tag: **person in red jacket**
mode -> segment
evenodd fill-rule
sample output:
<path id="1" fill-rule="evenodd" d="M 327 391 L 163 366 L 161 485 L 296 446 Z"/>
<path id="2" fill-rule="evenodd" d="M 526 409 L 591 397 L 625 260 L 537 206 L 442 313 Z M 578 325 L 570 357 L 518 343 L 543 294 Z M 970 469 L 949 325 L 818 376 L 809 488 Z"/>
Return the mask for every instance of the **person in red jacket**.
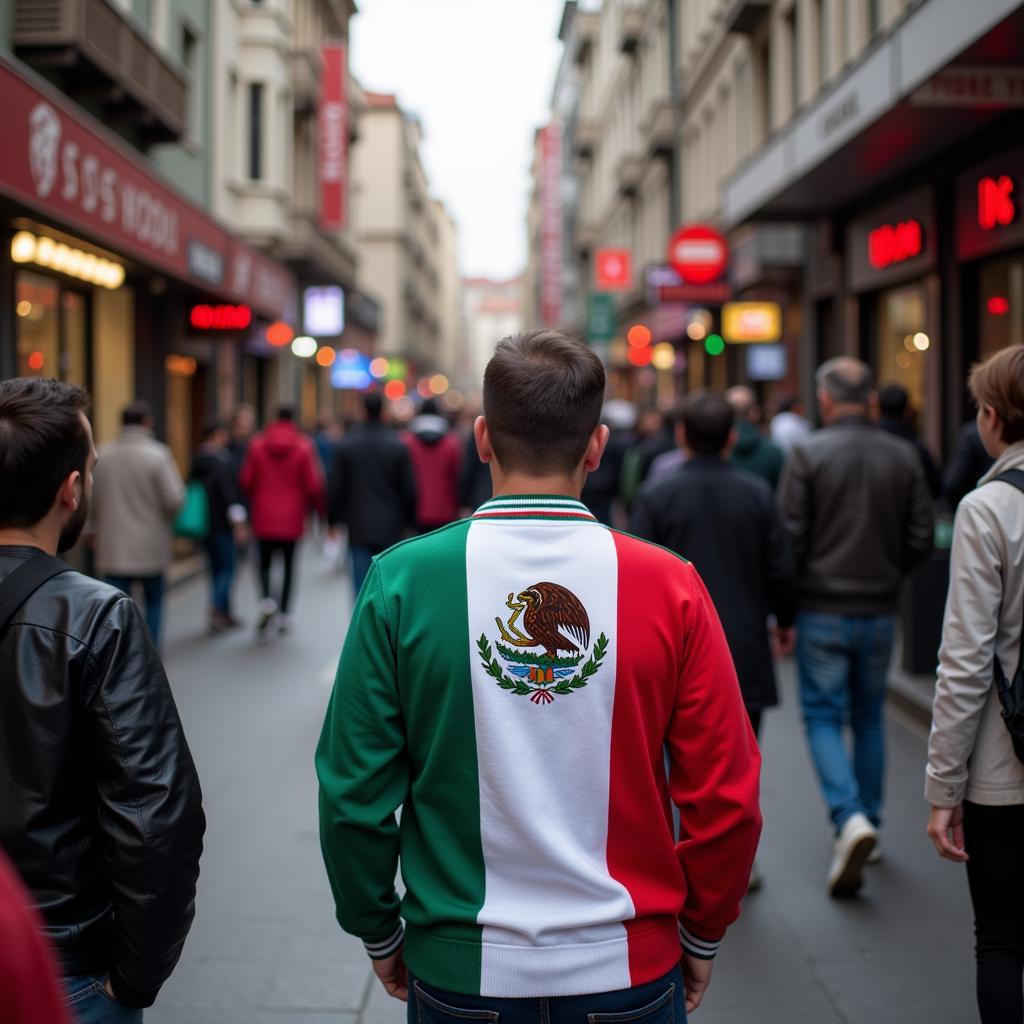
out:
<path id="1" fill-rule="evenodd" d="M 416 528 L 419 533 L 429 532 L 458 519 L 458 489 L 463 446 L 445 418 L 440 414 L 436 401 L 427 398 L 423 403 L 419 413 L 411 422 L 402 439 L 410 453 L 416 484 L 417 503 L 416 512 Z"/>
<path id="2" fill-rule="evenodd" d="M 311 508 L 323 513 L 325 505 L 325 485 L 317 454 L 311 440 L 300 432 L 294 422 L 294 410 L 287 405 L 278 409 L 277 420 L 251 442 L 239 481 L 249 498 L 251 530 L 258 544 L 261 592 L 257 629 L 262 634 L 276 618 L 279 632 L 287 632 L 292 627 L 288 612 L 292 587 L 294 558 L 297 542 L 304 533 L 307 515 Z M 283 581 L 277 600 L 271 595 L 271 568 L 276 555 L 283 563 Z"/>
<path id="3" fill-rule="evenodd" d="M 0 853 L 0 1020 L 5 1024 L 70 1024 L 70 1018 L 63 1004 L 62 992 L 51 953 L 42 935 L 41 923 L 19 878 L 4 857 Z"/>

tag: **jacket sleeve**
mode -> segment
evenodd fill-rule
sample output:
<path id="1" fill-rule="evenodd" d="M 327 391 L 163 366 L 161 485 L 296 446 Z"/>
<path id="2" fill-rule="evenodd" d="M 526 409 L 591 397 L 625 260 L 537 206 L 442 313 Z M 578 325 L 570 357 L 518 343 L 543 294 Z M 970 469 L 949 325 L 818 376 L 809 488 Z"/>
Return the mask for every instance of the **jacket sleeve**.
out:
<path id="1" fill-rule="evenodd" d="M 361 590 L 344 645 L 316 756 L 319 796 L 321 846 L 336 905 L 337 919 L 345 931 L 362 939 L 371 958 L 382 959 L 398 949 L 404 935 L 395 883 L 399 857 L 399 827 L 394 813 L 407 797 L 409 777 L 404 726 L 395 672 L 396 658 L 378 564 L 375 559 Z"/>
<path id="2" fill-rule="evenodd" d="M 951 555 L 950 580 L 939 657 L 939 666 L 933 705 L 926 777 L 926 800 L 935 807 L 954 807 L 963 801 L 968 777 L 968 764 L 993 683 L 993 662 L 1003 590 L 1003 560 L 999 552 L 997 525 L 988 511 L 968 501 L 961 504 L 956 514 Z"/>
<path id="3" fill-rule="evenodd" d="M 782 524 L 775 502 L 770 502 L 767 512 L 768 520 L 768 534 L 765 549 L 765 574 L 770 612 L 774 615 L 779 626 L 787 628 L 794 623 L 797 611 L 797 585 L 791 540 Z"/>
<path id="4" fill-rule="evenodd" d="M 790 537 L 796 567 L 799 572 L 807 553 L 811 517 L 810 508 L 811 494 L 809 469 L 804 452 L 798 444 L 791 452 L 783 467 L 777 494 L 778 506 L 783 525 Z"/>
<path id="5" fill-rule="evenodd" d="M 100 804 L 99 826 L 105 836 L 104 869 L 112 893 L 116 925 L 116 950 L 110 980 L 117 999 L 129 1007 L 149 1007 L 176 964 L 194 916 L 194 903 L 205 822 L 199 781 L 164 670 L 137 608 L 130 599 L 120 597 L 112 607 L 88 654 L 84 697 Z"/>
<path id="6" fill-rule="evenodd" d="M 922 465 L 915 452 L 913 463 L 913 475 L 909 509 L 906 523 L 904 571 L 910 571 L 930 554 L 933 548 L 934 515 L 933 502 Z"/>
<path id="7" fill-rule="evenodd" d="M 680 813 L 680 839 L 677 851 L 687 884 L 687 897 L 679 920 L 683 947 L 688 954 L 707 959 L 714 956 L 727 927 L 739 916 L 741 898 L 745 895 L 761 829 L 759 802 L 760 754 L 744 707 L 730 652 L 715 609 L 696 571 L 689 565 L 693 581 L 684 608 L 684 654 L 667 741 L 670 761 L 670 794 Z"/>

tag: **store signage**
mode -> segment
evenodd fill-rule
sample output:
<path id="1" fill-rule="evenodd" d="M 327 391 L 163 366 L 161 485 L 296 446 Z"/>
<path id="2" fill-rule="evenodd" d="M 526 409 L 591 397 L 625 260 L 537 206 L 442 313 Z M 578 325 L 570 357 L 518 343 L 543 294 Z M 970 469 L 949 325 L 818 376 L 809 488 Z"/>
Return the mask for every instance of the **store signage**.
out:
<path id="1" fill-rule="evenodd" d="M 719 281 L 706 284 L 693 284 L 684 282 L 677 270 L 667 264 L 657 264 L 646 267 L 644 274 L 645 291 L 648 305 L 655 307 L 667 303 L 689 303 L 705 305 L 718 305 L 730 299 L 730 289 L 727 282 Z"/>
<path id="2" fill-rule="evenodd" d="M 776 381 L 785 379 L 787 372 L 787 351 L 785 345 L 779 344 L 751 345 L 746 351 L 746 368 L 748 378 L 753 381 Z"/>
<path id="3" fill-rule="evenodd" d="M 319 117 L 320 226 L 326 231 L 340 231 L 345 225 L 345 191 L 347 179 L 349 120 L 346 91 L 347 63 L 347 49 L 344 41 L 325 44 L 322 49 L 323 65 Z"/>
<path id="4" fill-rule="evenodd" d="M 707 225 L 696 224 L 683 227 L 674 234 L 669 244 L 668 261 L 685 284 L 708 284 L 721 278 L 728 266 L 728 242 L 716 229 Z"/>
<path id="5" fill-rule="evenodd" d="M 782 307 L 776 302 L 729 302 L 722 307 L 722 335 L 728 343 L 761 343 L 776 342 L 782 337 Z"/>
<path id="6" fill-rule="evenodd" d="M 189 318 L 189 323 L 192 329 L 199 331 L 233 331 L 244 330 L 252 324 L 252 309 L 247 305 L 221 304 L 198 304 L 191 307 Z"/>
<path id="7" fill-rule="evenodd" d="M 985 230 L 992 230 L 1010 225 L 1016 218 L 1018 212 L 1014 195 L 1014 180 L 1005 174 L 998 177 L 988 176 L 982 177 L 978 184 L 978 223 Z"/>
<path id="8" fill-rule="evenodd" d="M 541 319 L 546 326 L 558 326 L 562 317 L 563 217 L 561 194 L 562 152 L 562 126 L 557 122 L 552 122 L 541 129 L 539 138 L 541 159 L 540 192 L 541 240 L 540 265 L 540 291 Z"/>
<path id="9" fill-rule="evenodd" d="M 0 93 L 3 97 L 4 146 L 0 147 L 0 191 L 50 221 L 98 245 L 207 290 L 214 283 L 225 299 L 249 304 L 265 316 L 287 316 L 295 309 L 294 279 L 287 268 L 233 238 L 210 217 L 163 182 L 156 171 L 107 129 L 46 84 L 24 77 L 22 71 L 0 51 Z M 220 260 L 222 282 L 216 280 Z"/>
<path id="10" fill-rule="evenodd" d="M 337 337 L 343 333 L 345 324 L 344 311 L 344 292 L 340 286 L 312 286 L 305 289 L 303 295 L 303 328 L 305 332 L 316 337 Z"/>
<path id="11" fill-rule="evenodd" d="M 613 340 L 616 336 L 616 313 L 615 298 L 612 293 L 590 293 L 588 299 L 586 337 L 588 342 L 595 343 L 604 343 Z"/>
<path id="12" fill-rule="evenodd" d="M 632 286 L 632 267 L 631 254 L 628 249 L 613 248 L 597 249 L 594 258 L 595 273 L 594 286 L 599 292 L 628 291 Z"/>
<path id="13" fill-rule="evenodd" d="M 353 349 L 345 349 L 340 352 L 331 366 L 331 383 L 333 388 L 341 390 L 364 390 L 372 385 L 373 379 L 370 372 L 370 357 Z"/>
<path id="14" fill-rule="evenodd" d="M 870 231 L 868 237 L 868 261 L 873 269 L 884 269 L 895 263 L 900 263 L 920 255 L 923 250 L 923 230 L 920 221 L 911 219 L 897 224 L 884 224 Z"/>
<path id="15" fill-rule="evenodd" d="M 1001 66 L 973 66 L 963 65 L 948 68 L 935 75 L 911 96 L 911 103 L 918 106 L 961 107 L 976 109 L 1007 108 L 1024 107 L 1024 68 L 1019 65 Z"/>

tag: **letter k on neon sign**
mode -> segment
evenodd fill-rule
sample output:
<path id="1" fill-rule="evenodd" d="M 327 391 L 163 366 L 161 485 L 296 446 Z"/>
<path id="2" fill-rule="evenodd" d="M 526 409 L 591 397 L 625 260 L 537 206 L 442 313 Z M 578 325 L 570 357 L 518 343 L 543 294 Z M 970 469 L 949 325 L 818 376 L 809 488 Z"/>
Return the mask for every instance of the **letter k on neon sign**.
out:
<path id="1" fill-rule="evenodd" d="M 1003 175 L 998 177 L 985 177 L 980 179 L 978 187 L 978 220 L 981 227 L 987 230 L 1011 224 L 1016 219 L 1017 209 L 1014 197 L 1014 182 L 1009 176 Z"/>

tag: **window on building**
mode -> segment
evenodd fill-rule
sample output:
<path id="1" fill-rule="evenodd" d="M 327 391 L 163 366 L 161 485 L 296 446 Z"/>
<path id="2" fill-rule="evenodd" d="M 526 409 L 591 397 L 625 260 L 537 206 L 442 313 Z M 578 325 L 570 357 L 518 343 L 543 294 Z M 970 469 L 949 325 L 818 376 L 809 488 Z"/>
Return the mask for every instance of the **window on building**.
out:
<path id="1" fill-rule="evenodd" d="M 198 36 L 187 26 L 182 26 L 181 45 L 181 60 L 186 76 L 188 91 L 186 137 L 194 143 L 200 136 L 201 100 L 202 84 L 200 70 L 200 46 Z"/>
<path id="2" fill-rule="evenodd" d="M 796 111 L 800 103 L 801 78 L 800 73 L 801 54 L 799 46 L 797 5 L 795 2 L 785 17 L 786 58 L 790 63 L 789 86 L 789 101 L 788 106 L 791 113 Z"/>
<path id="3" fill-rule="evenodd" d="M 248 175 L 251 180 L 258 181 L 263 178 L 264 92 L 264 87 L 262 83 L 252 82 L 249 86 L 249 154 Z"/>

